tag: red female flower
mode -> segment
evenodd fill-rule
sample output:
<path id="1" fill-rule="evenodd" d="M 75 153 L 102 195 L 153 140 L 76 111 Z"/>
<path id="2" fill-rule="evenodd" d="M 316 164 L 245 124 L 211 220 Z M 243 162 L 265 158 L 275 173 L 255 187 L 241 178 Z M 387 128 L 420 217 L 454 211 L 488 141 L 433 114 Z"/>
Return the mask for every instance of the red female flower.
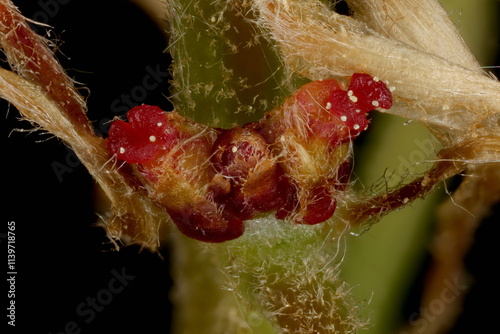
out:
<path id="1" fill-rule="evenodd" d="M 227 130 L 215 129 L 194 123 L 174 112 L 165 113 L 156 106 L 141 105 L 130 110 L 125 121 L 115 121 L 110 128 L 108 143 L 109 151 L 119 159 L 135 165 L 134 170 L 151 197 L 169 213 L 173 221 L 184 234 L 196 239 L 209 242 L 221 242 L 239 237 L 244 231 L 244 221 L 266 212 L 275 211 L 278 219 L 289 219 L 297 223 L 316 224 L 328 219 L 335 213 L 337 197 L 347 185 L 350 174 L 349 160 L 350 154 L 350 142 L 368 127 L 367 112 L 376 108 L 390 108 L 392 104 L 392 95 L 383 82 L 366 74 L 357 74 L 352 75 L 347 91 L 343 89 L 340 83 L 332 79 L 312 82 L 303 86 L 278 108 L 266 114 L 261 121 Z"/>

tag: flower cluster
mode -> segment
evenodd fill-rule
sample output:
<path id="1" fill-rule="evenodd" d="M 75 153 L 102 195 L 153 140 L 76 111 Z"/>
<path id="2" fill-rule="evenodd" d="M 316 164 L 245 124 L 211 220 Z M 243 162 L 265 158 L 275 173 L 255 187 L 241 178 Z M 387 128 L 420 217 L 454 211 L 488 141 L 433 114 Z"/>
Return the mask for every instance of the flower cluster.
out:
<path id="1" fill-rule="evenodd" d="M 334 215 L 337 194 L 345 188 L 350 177 L 349 154 L 349 143 L 368 127 L 367 112 L 376 108 L 389 109 L 392 104 L 392 96 L 385 84 L 367 74 L 355 73 L 351 78 L 347 91 L 334 79 L 316 81 L 306 84 L 285 100 L 280 107 L 267 113 L 260 121 L 229 129 L 217 129 L 198 124 L 174 112 L 165 112 L 156 106 L 142 105 L 131 109 L 127 115 L 127 121 L 117 120 L 111 124 L 108 140 L 108 149 L 118 159 L 132 164 L 136 175 L 152 199 L 166 210 L 181 232 L 192 238 L 208 242 L 221 242 L 239 237 L 243 234 L 245 221 L 264 213 L 275 212 L 276 217 L 303 224 L 319 224 Z"/>

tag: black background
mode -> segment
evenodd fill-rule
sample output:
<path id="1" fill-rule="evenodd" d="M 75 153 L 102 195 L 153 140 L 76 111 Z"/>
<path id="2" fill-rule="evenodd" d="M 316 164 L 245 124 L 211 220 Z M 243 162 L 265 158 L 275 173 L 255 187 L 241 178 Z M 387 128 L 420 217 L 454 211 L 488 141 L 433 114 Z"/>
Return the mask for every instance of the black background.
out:
<path id="1" fill-rule="evenodd" d="M 168 253 L 152 254 L 133 246 L 126 247 L 116 252 L 102 230 L 94 225 L 96 218 L 93 205 L 94 183 L 84 167 L 76 162 L 74 157 L 60 141 L 47 135 L 14 131 L 12 129 L 31 129 L 30 123 L 18 121 L 19 113 L 11 106 L 5 120 L 2 124 L 2 135 L 6 143 L 2 160 L 5 172 L 2 191 L 5 196 L 3 201 L 4 221 L 16 220 L 17 275 L 16 288 L 16 323 L 18 332 L 61 333 L 69 321 L 75 321 L 82 333 L 168 333 L 171 320 L 171 306 L 168 299 L 170 285 Z M 154 68 L 160 63 L 165 70 L 171 60 L 164 51 L 167 44 L 163 34 L 140 10 L 127 1 L 108 0 L 104 1 L 84 0 L 54 1 L 15 1 L 26 17 L 40 19 L 43 13 L 52 27 L 50 37 L 58 46 L 57 56 L 72 77 L 92 92 L 81 91 L 88 99 L 89 117 L 100 131 L 100 121 L 119 116 L 112 107 L 113 101 L 142 83 L 147 67 Z M 475 328 L 474 333 L 487 332 L 497 327 L 499 275 L 493 272 L 499 261 L 499 207 L 496 212 L 478 231 L 476 244 L 465 261 L 477 281 L 466 299 L 465 310 L 453 333 L 469 333 L 469 328 Z M 113 276 L 113 270 L 135 277 L 121 293 L 113 295 L 112 301 L 89 323 L 77 311 L 78 305 L 105 289 Z M 164 80 L 156 89 L 147 91 L 146 103 L 158 105 L 167 110 L 172 109 L 165 96 L 168 91 L 168 81 Z M 418 308 L 416 293 L 409 293 L 407 309 L 412 312 Z M 68 166 L 70 170 L 58 176 L 53 166 L 55 162 Z M 48 3 L 58 3 L 57 8 L 41 6 Z M 414 292 L 418 292 L 421 281 L 416 281 Z M 7 110 L 7 105 L 3 100 L 0 105 L 2 110 Z M 48 29 L 38 28 L 42 35 Z"/>
<path id="2" fill-rule="evenodd" d="M 10 107 L 6 122 L 2 120 L 2 136 L 6 143 L 6 153 L 2 159 L 5 170 L 2 190 L 5 200 L 2 205 L 6 220 L 14 220 L 16 224 L 17 271 L 16 292 L 16 333 L 64 333 L 66 324 L 74 320 L 82 333 L 168 333 L 171 316 L 168 296 L 170 285 L 168 253 L 152 254 L 132 245 L 116 252 L 101 228 L 94 226 L 97 220 L 93 206 L 94 184 L 86 169 L 76 160 L 74 155 L 57 139 L 39 132 L 30 134 L 11 129 L 31 129 L 30 123 L 18 121 L 19 114 L 14 107 Z M 37 32 L 55 41 L 58 48 L 56 55 L 70 76 L 91 91 L 81 90 L 88 100 L 89 117 L 100 131 L 105 120 L 120 116 L 112 106 L 113 101 L 121 98 L 122 93 L 130 93 L 134 87 L 142 85 L 148 67 L 154 70 L 159 63 L 164 71 L 168 68 L 170 60 L 165 52 L 166 42 L 163 34 L 142 12 L 127 1 L 65 0 L 60 4 L 56 1 L 14 1 L 27 18 L 45 19 L 53 28 L 37 28 Z M 82 302 L 88 305 L 87 298 L 96 298 L 113 278 L 113 270 L 134 277 L 121 292 L 112 295 L 112 299 L 88 324 L 89 314 L 76 309 Z M 168 90 L 168 77 L 154 90 L 149 90 L 143 102 L 158 105 L 167 111 L 171 108 L 165 95 Z M 7 104 L 1 101 L 2 111 L 8 110 Z M 56 172 L 54 165 L 66 169 Z M 2 311 L 2 325 L 6 322 Z"/>

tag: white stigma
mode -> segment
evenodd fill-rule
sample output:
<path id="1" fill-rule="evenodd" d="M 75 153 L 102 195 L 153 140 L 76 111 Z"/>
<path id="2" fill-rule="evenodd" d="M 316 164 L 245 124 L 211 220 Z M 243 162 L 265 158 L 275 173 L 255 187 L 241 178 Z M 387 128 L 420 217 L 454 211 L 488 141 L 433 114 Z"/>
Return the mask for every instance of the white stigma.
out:
<path id="1" fill-rule="evenodd" d="M 156 137 L 153 135 L 152 134 L 149 138 L 149 139 L 151 142 L 155 142 L 156 141 Z"/>
<path id="2" fill-rule="evenodd" d="M 164 124 L 162 122 L 158 122 L 157 125 L 159 127 L 160 127 Z"/>
<path id="3" fill-rule="evenodd" d="M 329 101 L 326 105 L 326 109 L 328 110 L 331 109 L 332 105 Z"/>
<path id="4" fill-rule="evenodd" d="M 372 101 L 372 105 L 375 107 L 379 107 L 379 102 L 377 101 Z"/>
<path id="5" fill-rule="evenodd" d="M 231 150 L 232 150 L 233 153 L 236 153 L 238 150 L 239 149 L 235 146 L 233 146 Z"/>
<path id="6" fill-rule="evenodd" d="M 347 120 L 347 118 L 344 114 L 344 116 L 341 116 L 340 119 L 344 122 L 348 121 Z"/>
<path id="7" fill-rule="evenodd" d="M 374 82 L 378 82 L 381 80 L 377 77 L 374 77 L 373 80 Z"/>
<path id="8" fill-rule="evenodd" d="M 120 147 L 119 149 L 119 153 L 122 154 L 124 154 L 126 150 L 124 149 L 126 148 Z"/>
<path id="9" fill-rule="evenodd" d="M 358 100 L 358 98 L 356 96 L 352 95 L 353 96 L 349 96 L 349 98 L 352 102 L 356 103 Z"/>
<path id="10" fill-rule="evenodd" d="M 359 124 L 354 124 L 353 129 L 355 130 L 359 130 L 360 126 Z"/>

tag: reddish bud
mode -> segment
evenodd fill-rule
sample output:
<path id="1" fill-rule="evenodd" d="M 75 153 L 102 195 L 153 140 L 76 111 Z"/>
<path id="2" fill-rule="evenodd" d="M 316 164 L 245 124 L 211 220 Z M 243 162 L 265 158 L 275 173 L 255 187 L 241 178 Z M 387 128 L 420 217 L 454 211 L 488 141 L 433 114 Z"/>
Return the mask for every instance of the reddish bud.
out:
<path id="1" fill-rule="evenodd" d="M 280 107 L 267 114 L 260 124 L 260 131 L 272 145 L 276 155 L 281 157 L 280 164 L 288 180 L 288 185 L 282 193 L 283 203 L 275 215 L 279 218 L 290 218 L 299 223 L 314 224 L 324 221 L 333 215 L 336 206 L 335 193 L 347 186 L 350 174 L 350 168 L 347 161 L 349 154 L 349 143 L 368 127 L 367 112 L 377 107 L 388 108 L 392 105 L 392 96 L 384 83 L 366 74 L 353 74 L 348 91 L 344 90 L 338 82 L 332 79 L 311 82 L 303 86 Z"/>
<path id="2" fill-rule="evenodd" d="M 277 182 L 278 168 L 271 154 L 269 146 L 261 135 L 251 127 L 247 126 L 243 128 L 239 127 L 224 131 L 215 142 L 212 163 L 218 173 L 212 181 L 212 187 L 217 190 L 216 198 L 223 202 L 233 211 L 235 215 L 243 219 L 249 219 L 259 213 L 274 210 L 278 201 L 277 190 Z"/>
<path id="3" fill-rule="evenodd" d="M 311 190 L 306 202 L 307 202 L 307 206 L 302 209 L 302 218 L 300 222 L 311 225 L 317 224 L 325 221 L 331 217 L 334 213 L 336 208 L 336 200 L 329 187 L 327 185 L 323 186 L 318 186 L 312 189 Z"/>
<path id="4" fill-rule="evenodd" d="M 294 111 L 298 113 L 303 113 L 303 115 L 296 115 L 297 119 L 301 117 L 305 119 L 310 138 L 323 139 L 328 144 L 336 145 L 343 140 L 342 138 L 347 136 L 347 131 L 342 129 L 346 127 L 342 122 L 337 114 L 331 112 L 331 108 L 343 108 L 344 106 L 339 104 L 342 101 L 335 101 L 336 105 L 332 105 L 331 96 L 332 92 L 339 92 L 345 95 L 345 91 L 340 88 L 339 84 L 336 80 L 330 79 L 328 80 L 314 81 L 301 87 L 296 94 L 296 103 L 298 108 Z"/>
<path id="5" fill-rule="evenodd" d="M 109 151 L 119 159 L 131 163 L 144 163 L 153 160 L 160 150 L 168 149 L 172 147 L 179 135 L 177 131 L 171 127 L 164 112 L 159 108 L 155 106 L 141 105 L 130 110 L 127 115 L 128 122 L 122 121 L 116 121 L 111 124 L 107 141 Z"/>
<path id="6" fill-rule="evenodd" d="M 212 157 L 212 162 L 216 170 L 226 177 L 231 179 L 236 184 L 240 184 L 244 183 L 250 173 L 265 159 L 269 159 L 270 157 L 268 145 L 260 134 L 250 128 L 245 128 L 237 127 L 232 129 L 223 131 L 214 144 L 214 153 Z"/>
<path id="7" fill-rule="evenodd" d="M 299 107 L 306 113 L 310 131 L 317 137 L 327 139 L 334 145 L 352 140 L 368 127 L 368 121 L 366 117 L 366 113 L 379 107 L 387 109 L 392 106 L 392 94 L 383 82 L 366 74 L 356 73 L 352 75 L 348 91 L 343 90 L 337 82 L 332 79 L 312 82 L 305 85 L 295 94 Z"/>
<path id="8" fill-rule="evenodd" d="M 329 182 L 334 182 L 335 188 L 335 189 L 340 190 L 345 190 L 349 182 L 352 170 L 351 166 L 349 162 L 350 161 L 343 161 L 345 162 L 341 163 L 337 171 L 337 175 Z"/>
<path id="9" fill-rule="evenodd" d="M 279 178 L 278 186 L 280 198 L 281 202 L 276 212 L 275 217 L 283 220 L 288 218 L 292 216 L 299 208 L 298 194 L 298 190 L 296 186 L 290 178 L 284 175 Z"/>
<path id="10" fill-rule="evenodd" d="M 185 120 L 176 124 L 182 131 L 181 139 L 169 152 L 162 155 L 155 160 L 141 165 L 141 170 L 149 182 L 145 182 L 151 197 L 159 204 L 164 207 L 179 230 L 189 237 L 198 240 L 206 242 L 221 242 L 240 237 L 244 230 L 244 225 L 241 219 L 236 217 L 226 210 L 223 205 L 215 201 L 208 186 L 214 176 L 214 171 L 210 163 L 211 150 L 217 134 L 213 129 L 198 129 L 197 135 L 189 137 L 188 133 L 195 132 L 192 124 Z"/>
<path id="11" fill-rule="evenodd" d="M 244 232 L 244 223 L 239 219 L 226 213 L 216 206 L 207 202 L 203 206 L 192 206 L 184 208 L 181 210 L 167 210 L 171 218 L 179 230 L 184 234 L 189 237 L 200 241 L 217 243 L 234 239 L 240 237 Z"/>

